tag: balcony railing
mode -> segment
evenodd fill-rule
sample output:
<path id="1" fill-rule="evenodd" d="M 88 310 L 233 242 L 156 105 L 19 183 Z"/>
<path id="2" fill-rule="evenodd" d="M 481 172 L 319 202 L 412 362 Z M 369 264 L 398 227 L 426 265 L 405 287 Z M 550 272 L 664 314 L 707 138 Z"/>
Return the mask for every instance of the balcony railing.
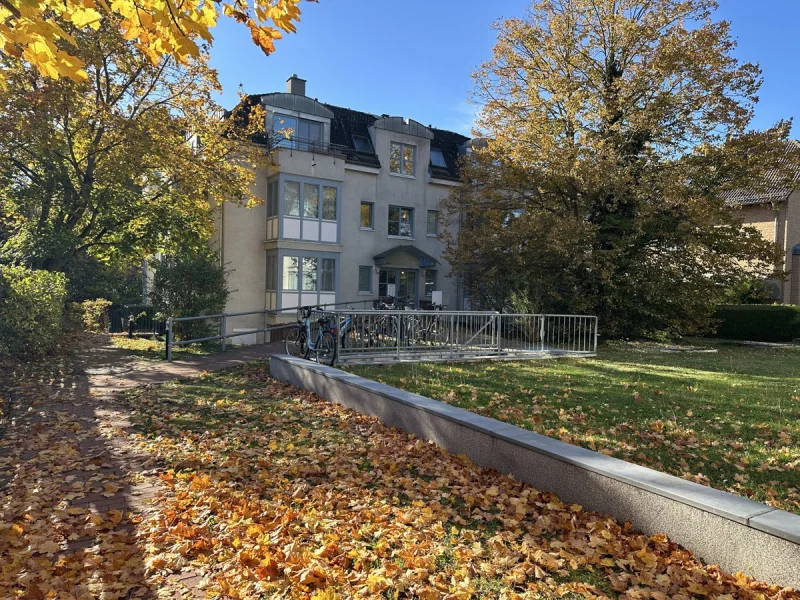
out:
<path id="1" fill-rule="evenodd" d="M 301 138 L 294 136 L 288 137 L 280 131 L 270 136 L 268 145 L 270 150 L 278 148 L 308 152 L 324 155 L 342 156 L 351 161 L 376 166 L 380 166 L 377 156 L 371 153 L 367 153 L 359 152 L 354 149 L 344 145 L 330 143 L 317 140 Z"/>

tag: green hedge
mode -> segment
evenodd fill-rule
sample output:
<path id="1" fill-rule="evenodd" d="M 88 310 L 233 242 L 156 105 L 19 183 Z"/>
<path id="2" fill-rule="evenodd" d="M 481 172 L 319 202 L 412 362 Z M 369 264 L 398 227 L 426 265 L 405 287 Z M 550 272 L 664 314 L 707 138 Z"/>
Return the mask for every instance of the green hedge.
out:
<path id="1" fill-rule="evenodd" d="M 800 339 L 800 306 L 786 305 L 727 305 L 718 307 L 716 316 L 720 321 L 716 336 L 725 339 L 771 342 L 790 342 L 796 339 Z"/>
<path id="2" fill-rule="evenodd" d="M 61 333 L 66 295 L 66 279 L 63 274 L 37 270 L 32 270 L 18 266 L 0 266 L 0 354 L 33 355 L 45 353 L 54 347 Z"/>

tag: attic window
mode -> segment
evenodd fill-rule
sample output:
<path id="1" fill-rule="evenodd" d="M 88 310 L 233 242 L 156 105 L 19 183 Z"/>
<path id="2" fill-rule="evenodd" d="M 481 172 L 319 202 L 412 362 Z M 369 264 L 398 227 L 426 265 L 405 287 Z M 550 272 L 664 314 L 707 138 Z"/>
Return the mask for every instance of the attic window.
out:
<path id="1" fill-rule="evenodd" d="M 443 156 L 442 151 L 436 148 L 431 148 L 430 155 L 430 161 L 432 165 L 436 167 L 447 168 L 447 165 Z"/>
<path id="2" fill-rule="evenodd" d="M 361 135 L 353 135 L 353 139 L 356 151 L 364 153 L 373 153 L 372 145 L 369 138 L 365 136 Z"/>

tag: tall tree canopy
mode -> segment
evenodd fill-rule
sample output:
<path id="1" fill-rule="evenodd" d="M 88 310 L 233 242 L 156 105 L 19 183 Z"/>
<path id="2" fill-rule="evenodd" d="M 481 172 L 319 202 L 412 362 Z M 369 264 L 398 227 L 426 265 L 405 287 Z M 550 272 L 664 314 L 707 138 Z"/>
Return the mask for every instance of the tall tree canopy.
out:
<path id="1" fill-rule="evenodd" d="M 491 57 L 475 75 L 475 98 L 483 107 L 477 123 L 486 144 L 476 148 L 464 167 L 465 184 L 445 205 L 450 217 L 460 219 L 460 232 L 449 240 L 447 255 L 479 303 L 487 307 L 598 313 L 606 334 L 627 335 L 686 331 L 707 325 L 713 306 L 731 285 L 749 276 L 770 276 L 778 259 L 777 248 L 765 242 L 754 229 L 741 229 L 724 203 L 725 190 L 753 184 L 768 170 L 778 169 L 788 177 L 795 147 L 786 144 L 787 122 L 763 132 L 747 132 L 761 80 L 759 67 L 735 60 L 728 22 L 713 20 L 716 0 L 536 0 L 525 19 L 508 19 L 497 24 L 498 40 Z"/>
<path id="2" fill-rule="evenodd" d="M 50 79 L 24 60 L 5 57 L 7 84 L 0 97 L 0 258 L 50 270 L 63 270 L 72 258 L 87 253 L 100 258 L 141 257 L 155 251 L 205 242 L 213 229 L 213 212 L 208 198 L 257 200 L 250 193 L 255 164 L 264 159 L 264 153 L 249 142 L 250 128 L 245 124 L 233 130 L 224 119 L 212 117 L 221 114 L 211 95 L 219 89 L 215 71 L 209 68 L 205 51 L 181 63 L 167 54 L 153 64 L 140 53 L 135 42 L 125 39 L 115 18 L 105 18 L 109 22 L 97 30 L 73 30 L 77 51 L 89 76 L 86 80 Z"/>
<path id="3" fill-rule="evenodd" d="M 217 23 L 220 12 L 247 27 L 254 42 L 268 55 L 274 50 L 274 40 L 282 37 L 283 32 L 294 32 L 300 17 L 300 0 L 186 0 L 179 2 L 168 0 L 41 0 L 33 2 L 26 0 L 0 0 L 0 57 L 11 56 L 21 58 L 38 69 L 41 75 L 52 78 L 68 77 L 79 82 L 92 76 L 86 68 L 86 59 L 81 54 L 75 32 L 97 31 L 102 26 L 113 26 L 155 65 L 168 54 L 181 63 L 202 54 L 201 44 L 212 42 L 211 30 Z M 0 70 L 0 85 L 5 75 L 4 70 Z"/>

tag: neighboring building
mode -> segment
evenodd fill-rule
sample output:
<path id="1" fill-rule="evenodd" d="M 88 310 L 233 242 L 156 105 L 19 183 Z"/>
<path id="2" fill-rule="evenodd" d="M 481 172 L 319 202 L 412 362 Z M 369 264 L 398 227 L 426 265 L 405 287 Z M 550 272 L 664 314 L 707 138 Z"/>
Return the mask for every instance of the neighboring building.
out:
<path id="1" fill-rule="evenodd" d="M 376 115 L 322 103 L 305 95 L 305 81 L 293 75 L 287 82 L 287 91 L 249 97 L 261 104 L 267 113 L 264 143 L 272 154 L 272 165 L 257 174 L 255 194 L 264 200 L 262 207 L 246 208 L 226 203 L 220 207 L 216 240 L 223 262 L 233 270 L 228 281 L 233 292 L 227 312 L 290 308 L 306 305 L 358 302 L 360 307 L 381 296 L 404 297 L 418 307 L 430 302 L 434 290 L 443 292 L 444 304 L 455 310 L 464 306 L 458 279 L 450 276 L 450 267 L 442 257 L 441 224 L 438 213 L 440 201 L 459 184 L 458 157 L 467 151 L 469 138 L 398 117 Z M 290 138 L 281 130 L 292 130 Z"/>
<path id="2" fill-rule="evenodd" d="M 779 182 L 777 176 L 768 174 L 766 184 L 761 190 L 739 190 L 726 194 L 725 198 L 728 203 L 740 216 L 744 225 L 749 225 L 759 230 L 764 238 L 777 244 L 783 249 L 784 261 L 775 267 L 789 272 L 788 278 L 784 282 L 771 280 L 767 284 L 767 290 L 772 300 L 782 303 L 800 304 L 800 190 L 796 187 L 789 187 Z"/>

